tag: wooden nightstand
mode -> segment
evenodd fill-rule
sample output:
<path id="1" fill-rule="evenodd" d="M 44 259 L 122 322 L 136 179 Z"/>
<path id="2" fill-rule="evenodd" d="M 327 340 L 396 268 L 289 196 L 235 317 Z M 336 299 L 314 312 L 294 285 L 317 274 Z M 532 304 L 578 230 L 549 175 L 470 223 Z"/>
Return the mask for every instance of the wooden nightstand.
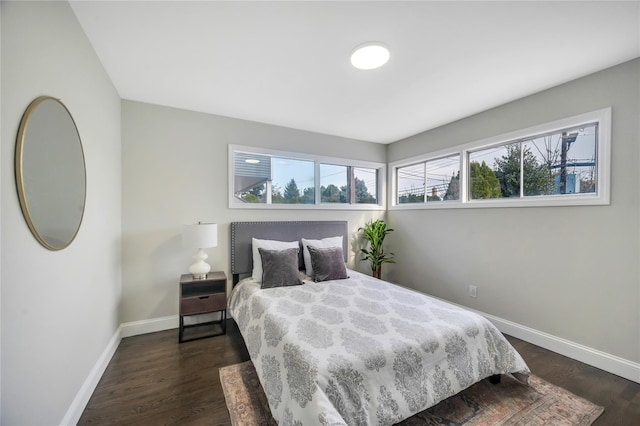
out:
<path id="1" fill-rule="evenodd" d="M 202 279 L 193 279 L 192 274 L 182 274 L 180 280 L 179 303 L 179 342 L 194 340 L 221 335 L 226 333 L 226 311 L 227 305 L 226 288 L 227 278 L 224 272 L 220 271 L 215 271 L 207 274 L 206 278 Z M 220 312 L 220 320 L 206 322 L 198 324 L 184 325 L 184 317 L 186 316 L 206 314 L 216 312 Z M 192 338 L 185 340 L 184 335 L 185 329 L 191 327 L 204 327 L 202 326 L 214 325 L 214 331 L 206 334 L 198 333 Z"/>

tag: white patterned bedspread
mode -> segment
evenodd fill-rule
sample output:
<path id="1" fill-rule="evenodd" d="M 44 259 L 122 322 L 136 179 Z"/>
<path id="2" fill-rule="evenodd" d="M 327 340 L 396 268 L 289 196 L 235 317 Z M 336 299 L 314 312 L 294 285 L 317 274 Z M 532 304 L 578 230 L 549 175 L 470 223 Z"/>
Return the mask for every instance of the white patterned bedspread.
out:
<path id="1" fill-rule="evenodd" d="M 350 279 L 315 283 L 307 281 L 302 285 L 261 290 L 258 284 L 250 280 L 241 282 L 235 287 L 230 300 L 230 311 L 239 327 L 267 397 L 273 415 L 280 425 L 391 425 L 417 413 L 493 374 L 515 373 L 523 381 L 527 380 L 529 369 L 521 357 L 495 327 L 482 316 L 425 295 L 349 270 Z"/>

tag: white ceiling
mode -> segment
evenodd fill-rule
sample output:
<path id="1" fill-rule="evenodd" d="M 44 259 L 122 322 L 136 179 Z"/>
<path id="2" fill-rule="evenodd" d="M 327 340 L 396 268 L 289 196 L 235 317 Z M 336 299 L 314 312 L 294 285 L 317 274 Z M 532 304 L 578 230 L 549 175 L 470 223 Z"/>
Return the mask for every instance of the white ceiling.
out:
<path id="1" fill-rule="evenodd" d="M 422 2 L 378 1 L 332 2 L 100 1 L 74 1 L 70 4 L 122 98 L 382 143 L 392 142 L 571 80 L 640 56 L 640 2 L 555 1 L 551 2 L 496 2 L 474 1 Z M 382 69 L 361 72 L 349 64 L 352 48 L 367 41 L 382 41 L 391 49 L 391 59 Z"/>

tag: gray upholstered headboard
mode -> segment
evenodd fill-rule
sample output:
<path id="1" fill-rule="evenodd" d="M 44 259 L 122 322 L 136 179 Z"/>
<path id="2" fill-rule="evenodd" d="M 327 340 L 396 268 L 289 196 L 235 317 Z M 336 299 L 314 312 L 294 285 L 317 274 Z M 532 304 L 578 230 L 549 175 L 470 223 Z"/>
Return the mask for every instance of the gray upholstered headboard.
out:
<path id="1" fill-rule="evenodd" d="M 273 221 L 269 222 L 231 222 L 231 270 L 234 286 L 239 280 L 240 275 L 251 273 L 253 268 L 252 245 L 252 238 L 285 241 L 299 241 L 303 238 L 308 239 L 319 239 L 338 236 L 343 236 L 343 251 L 346 262 L 347 258 L 348 237 L 346 221 L 288 221 L 278 222 Z M 302 268 L 303 262 L 301 248 L 299 262 Z"/>

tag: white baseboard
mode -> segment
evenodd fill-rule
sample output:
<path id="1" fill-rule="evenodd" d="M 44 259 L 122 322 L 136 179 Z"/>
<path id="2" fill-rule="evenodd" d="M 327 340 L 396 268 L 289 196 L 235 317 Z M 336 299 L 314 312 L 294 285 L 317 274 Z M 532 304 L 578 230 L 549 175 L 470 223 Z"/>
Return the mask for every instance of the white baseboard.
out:
<path id="1" fill-rule="evenodd" d="M 465 307 L 461 307 L 474 311 L 490 320 L 501 332 L 595 367 L 635 382 L 640 383 L 640 364 L 561 338 L 497 317 Z M 122 338 L 177 328 L 179 320 L 177 315 L 173 315 L 154 319 L 122 323 L 113 336 L 79 391 L 63 419 L 60 425 L 76 425 L 83 411 Z"/>
<path id="2" fill-rule="evenodd" d="M 148 320 L 144 320 L 125 323 L 121 324 L 122 332 L 122 338 L 172 329 L 175 329 L 179 327 L 179 315 L 172 315 Z M 203 314 L 201 315 L 185 317 L 185 325 L 196 324 L 220 319 L 220 314 Z"/>
<path id="3" fill-rule="evenodd" d="M 123 338 L 138 335 L 178 328 L 179 324 L 178 315 L 171 315 L 173 316 L 168 316 L 145 320 L 129 322 L 121 325 Z"/>
<path id="4" fill-rule="evenodd" d="M 500 318 L 480 312 L 477 312 L 489 319 L 501 332 L 525 341 L 587 364 L 635 382 L 640 383 L 640 363 L 634 362 L 555 336 Z"/>
<path id="5" fill-rule="evenodd" d="M 640 383 L 640 364 L 555 336 L 479 311 L 474 311 L 490 320 L 500 331 L 504 333 L 552 351 L 638 383 Z M 178 315 L 128 323 L 122 325 L 122 338 L 126 337 L 170 329 L 178 327 Z M 467 307 L 461 306 L 466 309 L 473 310 Z"/>
<path id="6" fill-rule="evenodd" d="M 67 411 L 60 424 L 64 426 L 77 424 L 87 404 L 109 363 L 115 352 L 121 340 L 121 336 L 122 326 L 120 326 L 109 341 L 105 349 L 90 372 Z"/>
<path id="7" fill-rule="evenodd" d="M 517 338 L 600 369 L 640 384 L 640 363 L 635 362 L 592 348 L 540 331 L 495 316 L 427 294 L 422 293 L 429 296 L 474 312 L 488 319 L 503 333 Z M 408 287 L 404 287 L 411 290 L 416 291 Z"/>

